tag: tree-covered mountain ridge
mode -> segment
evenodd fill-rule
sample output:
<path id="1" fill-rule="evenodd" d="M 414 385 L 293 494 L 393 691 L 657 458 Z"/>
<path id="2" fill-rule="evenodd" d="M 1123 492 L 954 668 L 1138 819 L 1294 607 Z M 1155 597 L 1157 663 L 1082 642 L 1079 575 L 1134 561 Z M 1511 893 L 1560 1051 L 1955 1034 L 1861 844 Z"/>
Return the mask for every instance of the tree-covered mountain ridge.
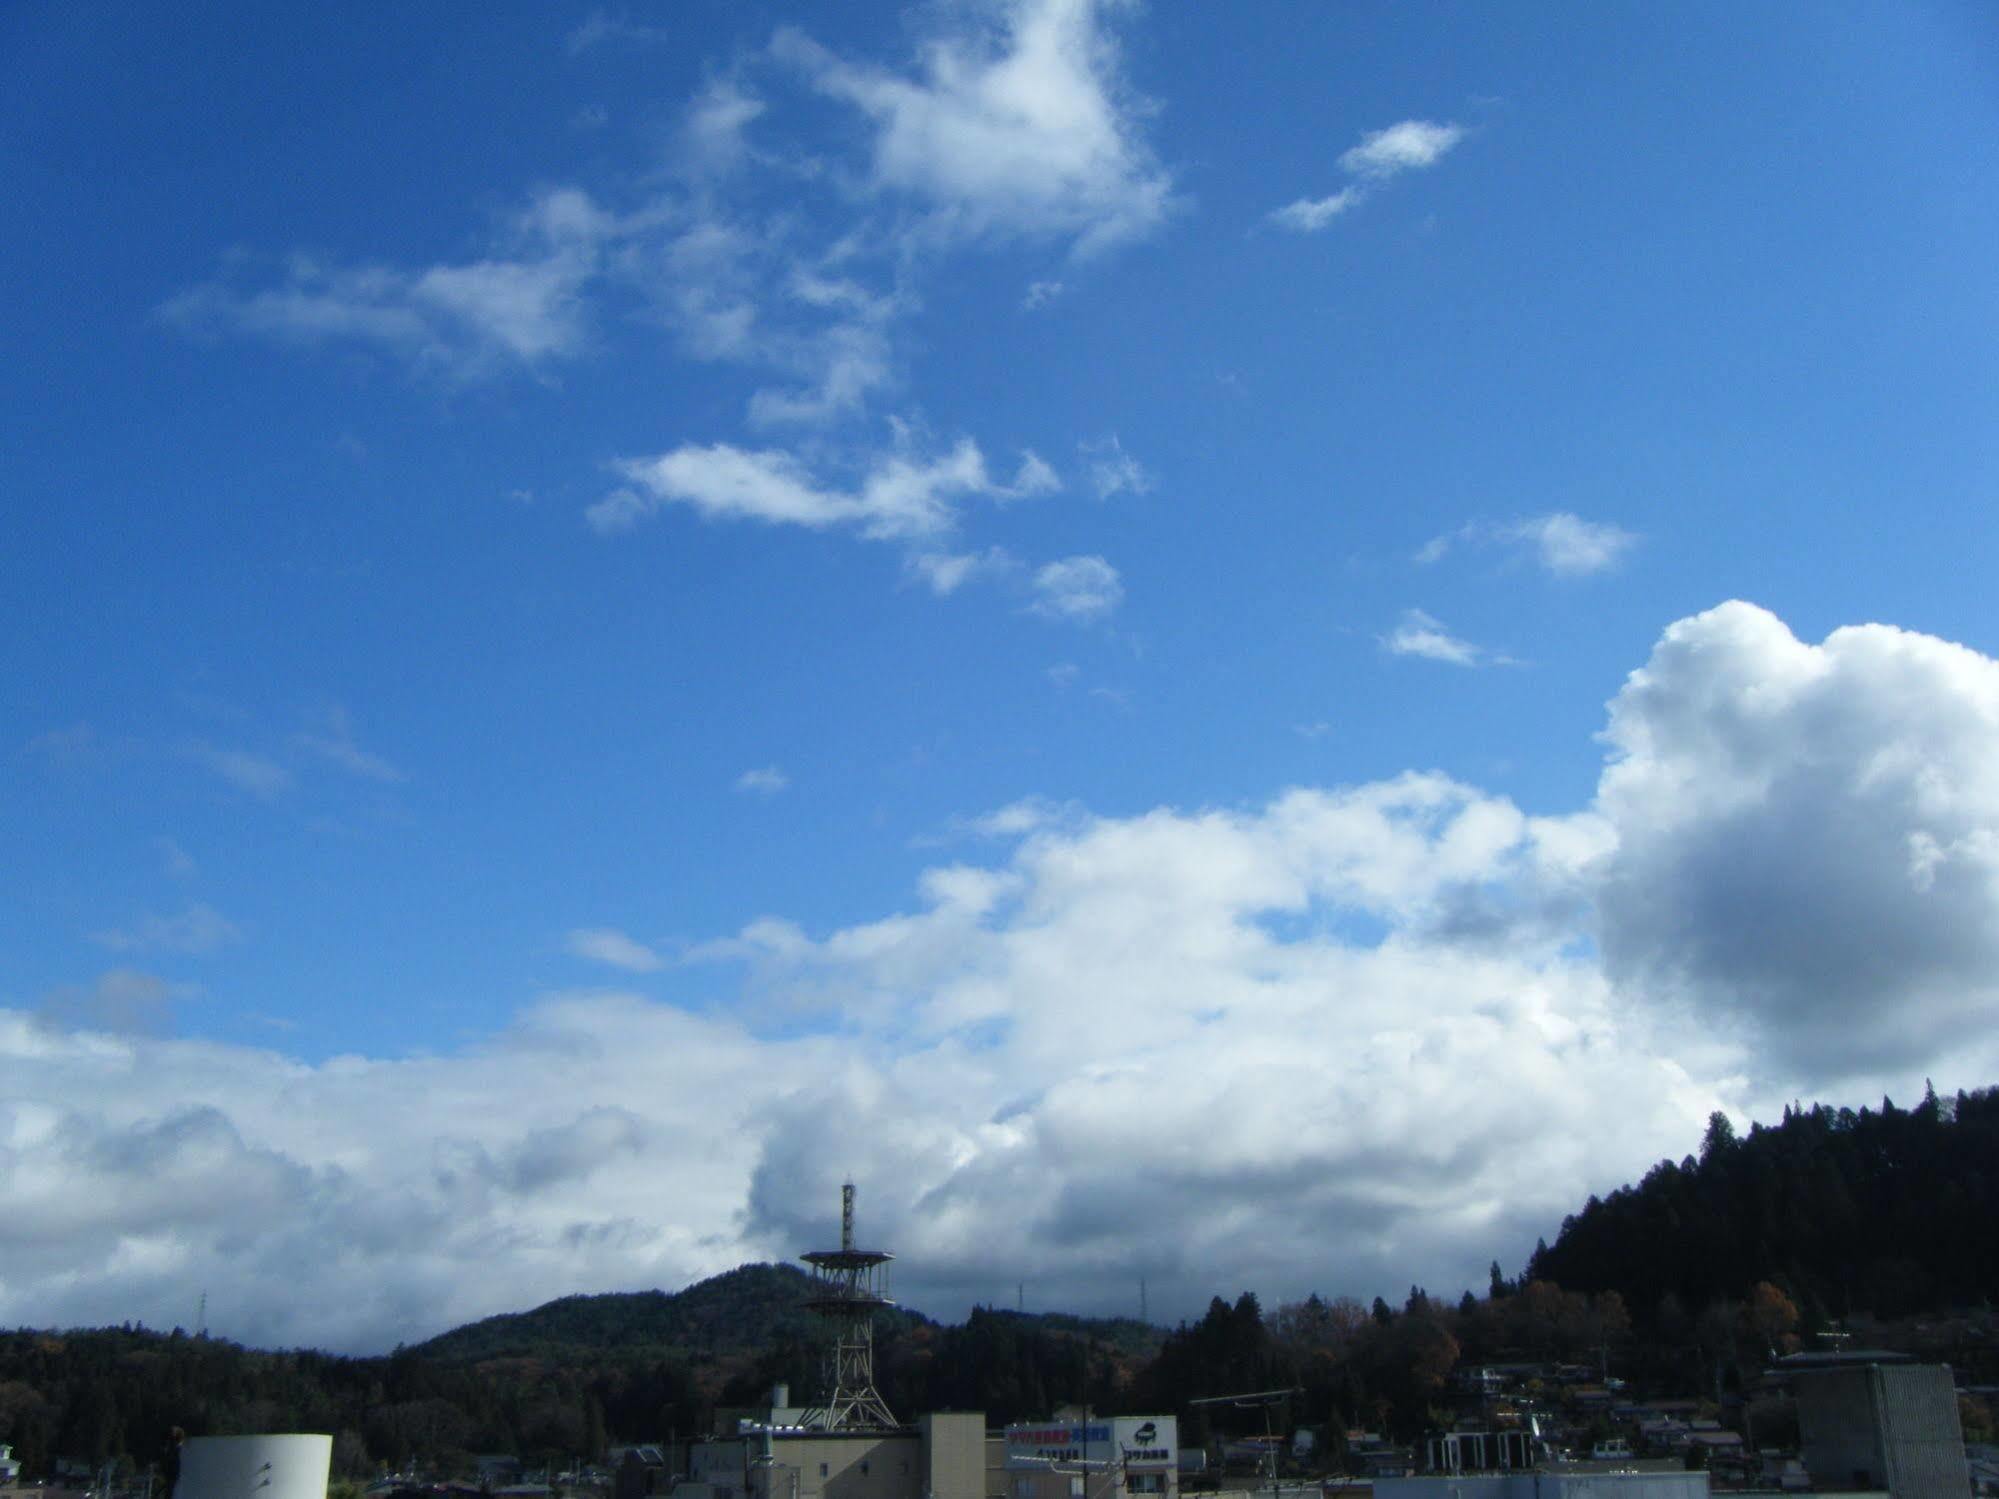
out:
<path id="1" fill-rule="evenodd" d="M 488 1358 L 527 1357 L 561 1360 L 583 1354 L 709 1358 L 760 1352 L 778 1343 L 815 1338 L 815 1318 L 804 1306 L 813 1282 L 808 1273 L 786 1264 L 748 1263 L 675 1292 L 660 1290 L 571 1295 L 523 1312 L 494 1315 L 451 1330 L 415 1346 L 411 1352 L 445 1362 L 474 1362 Z M 878 1326 L 890 1335 L 930 1321 L 920 1313 L 895 1308 L 879 1314 Z"/>
<path id="2" fill-rule="evenodd" d="M 1919 1105 L 1904 1110 L 1886 1098 L 1879 1109 L 1788 1106 L 1778 1125 L 1755 1124 L 1739 1137 L 1724 1114 L 1713 1114 L 1698 1157 L 1662 1161 L 1639 1182 L 1589 1200 L 1531 1260 L 1527 1274 L 1578 1292 L 1618 1291 L 1640 1319 L 1690 1312 L 1761 1282 L 1774 1283 L 1796 1301 L 1806 1328 L 1856 1316 L 1891 1318 L 1999 1302 L 1999 1088 L 1940 1096 L 1930 1087 Z"/>

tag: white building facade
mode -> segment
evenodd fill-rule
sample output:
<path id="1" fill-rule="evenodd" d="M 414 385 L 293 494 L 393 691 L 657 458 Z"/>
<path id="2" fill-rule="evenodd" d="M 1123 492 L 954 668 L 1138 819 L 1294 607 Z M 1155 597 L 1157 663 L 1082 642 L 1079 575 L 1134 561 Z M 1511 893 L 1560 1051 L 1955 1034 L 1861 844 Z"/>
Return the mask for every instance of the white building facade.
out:
<path id="1" fill-rule="evenodd" d="M 1179 1499 L 1177 1418 L 1171 1415 L 1110 1417 L 1009 1425 L 1003 1435 L 1008 1499 L 1120 1499 L 1134 1495 L 1163 1499 Z"/>

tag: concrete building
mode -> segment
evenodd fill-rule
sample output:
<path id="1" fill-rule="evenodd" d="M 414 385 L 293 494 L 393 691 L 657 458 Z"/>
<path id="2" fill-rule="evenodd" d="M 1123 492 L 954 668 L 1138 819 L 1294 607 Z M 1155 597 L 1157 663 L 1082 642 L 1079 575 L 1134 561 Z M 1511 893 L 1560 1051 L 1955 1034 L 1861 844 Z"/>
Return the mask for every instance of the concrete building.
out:
<path id="1" fill-rule="evenodd" d="M 989 1499 L 986 1477 L 986 1432 L 982 1413 L 940 1413 L 921 1417 L 913 1426 L 886 1430 L 840 1429 L 748 1422 L 735 1434 L 696 1443 L 690 1447 L 688 1480 L 674 1489 L 675 1499 Z"/>
<path id="2" fill-rule="evenodd" d="M 1173 1416 L 1129 1416 L 1011 1425 L 1004 1430 L 1005 1499 L 1122 1499 L 1135 1495 L 1179 1499 L 1178 1420 Z"/>
<path id="3" fill-rule="evenodd" d="M 1972 1487 L 1952 1373 L 1947 1366 L 1918 1364 L 1893 1352 L 1800 1353 L 1778 1361 L 1776 1368 L 1789 1377 L 1798 1408 L 1801 1457 L 1818 1491 L 1883 1490 L 1894 1499 L 1967 1499 Z"/>

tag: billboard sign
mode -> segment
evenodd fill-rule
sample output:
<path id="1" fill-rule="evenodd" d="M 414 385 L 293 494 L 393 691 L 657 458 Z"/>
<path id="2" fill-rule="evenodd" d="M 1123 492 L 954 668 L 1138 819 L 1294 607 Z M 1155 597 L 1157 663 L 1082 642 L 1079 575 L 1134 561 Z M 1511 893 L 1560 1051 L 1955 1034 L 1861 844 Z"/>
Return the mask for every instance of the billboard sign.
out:
<path id="1" fill-rule="evenodd" d="M 1177 1421 L 1173 1416 L 1153 1417 L 1122 1417 L 1071 1422 L 1018 1423 L 1005 1428 L 1006 1465 L 1010 1469 L 1090 1469 L 1122 1466 L 1135 1468 L 1170 1467 L 1176 1461 Z"/>

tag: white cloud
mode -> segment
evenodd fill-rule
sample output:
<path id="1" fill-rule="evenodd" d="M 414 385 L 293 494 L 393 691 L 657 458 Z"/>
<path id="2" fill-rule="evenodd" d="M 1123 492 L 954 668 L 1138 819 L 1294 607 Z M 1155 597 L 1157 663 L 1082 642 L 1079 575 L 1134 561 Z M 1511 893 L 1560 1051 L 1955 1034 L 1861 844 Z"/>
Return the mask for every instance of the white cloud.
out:
<path id="1" fill-rule="evenodd" d="M 1032 281 L 1022 299 L 1021 306 L 1023 311 L 1035 311 L 1047 307 L 1061 296 L 1065 289 L 1064 283 L 1053 280 Z"/>
<path id="2" fill-rule="evenodd" d="M 1118 570 L 1100 556 L 1078 555 L 1047 563 L 1036 571 L 1031 584 L 1036 596 L 1030 610 L 1049 618 L 1084 621 L 1100 618 L 1110 613 L 1123 601 L 1124 589 Z"/>
<path id="3" fill-rule="evenodd" d="M 61 986 L 43 997 L 33 1020 L 38 1030 L 46 1032 L 80 1031 L 113 1036 L 148 1036 L 162 1034 L 169 1027 L 171 1000 L 192 991 L 169 983 L 155 975 L 126 967 L 105 971 L 92 984 Z M 0 1011 L 0 1023 L 11 1017 Z M 4 1108 L 0 1106 L 0 1120 L 5 1120 Z"/>
<path id="4" fill-rule="evenodd" d="M 774 55 L 800 69 L 821 92 L 859 108 L 875 126 L 870 180 L 878 192 L 909 195 L 928 209 L 924 232 L 939 241 L 1016 237 L 1067 240 L 1081 256 L 1150 233 L 1167 213 L 1172 184 L 1145 144 L 1119 74 L 1115 44 L 1100 23 L 1100 6 L 1090 0 L 1014 0 L 993 10 L 994 24 L 977 32 L 939 33 L 927 40 L 914 78 L 843 60 L 795 30 L 781 31 L 773 44 Z"/>
<path id="5" fill-rule="evenodd" d="M 1503 523 L 1475 521 L 1430 539 L 1414 555 L 1413 560 L 1425 566 L 1441 560 L 1456 545 L 1510 545 L 1526 548 L 1537 564 L 1556 577 L 1575 577 L 1613 570 L 1640 539 L 1636 535 L 1612 523 L 1588 521 L 1570 512 L 1553 512 Z"/>
<path id="6" fill-rule="evenodd" d="M 1041 494 L 1059 483 L 1051 468 L 1030 451 L 1011 484 L 994 480 L 977 445 L 965 438 L 940 456 L 922 457 L 905 441 L 900 449 L 872 454 L 856 486 L 845 490 L 826 486 L 798 457 L 778 449 L 746 450 L 727 444 L 687 445 L 653 458 L 625 460 L 614 466 L 628 483 L 586 511 L 591 526 L 604 534 L 626 530 L 663 505 L 683 503 L 711 520 L 749 520 L 819 529 L 849 527 L 874 540 L 919 541 L 949 532 L 957 525 L 961 501 L 973 498 L 1005 500 Z"/>
<path id="7" fill-rule="evenodd" d="M 1611 971 L 1627 982 L 1681 994 L 1713 1026 L 1754 1036 L 1807 1085 L 1937 1057 L 1950 1045 L 1974 1046 L 1999 1009 L 1999 774 L 1990 750 L 1999 729 L 1999 662 L 1935 638 L 1873 624 L 1837 630 L 1818 646 L 1801 643 L 1778 618 L 1744 603 L 1730 603 L 1674 625 L 1612 703 L 1608 739 L 1616 756 L 1604 775 L 1598 805 L 1619 836 L 1604 878 L 1603 941 Z"/>
<path id="8" fill-rule="evenodd" d="M 1282 227 L 1305 233 L 1318 231 L 1359 204 L 1365 195 L 1361 188 L 1348 187 L 1330 195 L 1316 199 L 1302 198 L 1271 212 L 1269 218 Z"/>
<path id="9" fill-rule="evenodd" d="M 681 1283 L 748 1259 L 794 1255 L 828 1231 L 843 1173 L 858 1179 L 868 1238 L 898 1251 L 900 1299 L 950 1317 L 1028 1275 L 1047 1304 L 1097 1311 L 1126 1303 L 1138 1273 L 1168 1319 L 1248 1286 L 1274 1298 L 1482 1284 L 1489 1260 L 1515 1265 L 1581 1201 L 1691 1148 L 1710 1109 L 1771 1113 L 1805 1088 L 1836 1086 L 1835 1102 L 1988 1082 L 1999 1067 L 1999 662 L 1921 634 L 1863 625 L 1806 645 L 1766 612 L 1734 603 L 1673 625 L 1611 705 L 1608 759 L 1593 804 L 1546 817 L 1437 774 L 1285 792 L 1257 805 L 1102 816 L 1029 798 L 979 820 L 1000 849 L 925 870 L 909 907 L 820 933 L 768 916 L 696 955 L 744 966 L 740 996 L 704 1015 L 622 994 L 548 995 L 498 1035 L 449 1056 L 305 1062 L 249 1047 L 150 1038 L 173 994 L 158 977 L 124 970 L 0 1019 L 0 1323 L 171 1322 L 205 1285 L 230 1287 L 211 1315 L 218 1331 L 270 1345 L 377 1349 L 560 1294 Z"/>
<path id="10" fill-rule="evenodd" d="M 745 92 L 738 80 L 724 76 L 711 80 L 688 107 L 684 125 L 684 136 L 690 163 L 704 173 L 722 173 L 736 169 L 750 157 L 745 131 L 767 110 L 764 102 Z"/>
<path id="11" fill-rule="evenodd" d="M 26 754 L 39 758 L 50 764 L 73 768 L 87 763 L 95 757 L 100 748 L 98 736 L 90 724 L 79 722 L 62 728 L 44 731 L 31 737 L 23 747 Z"/>
<path id="12" fill-rule="evenodd" d="M 212 907 L 198 902 L 177 915 L 146 914 L 129 926 L 92 933 L 92 940 L 114 951 L 165 952 L 199 956 L 242 939 L 241 928 Z"/>
<path id="13" fill-rule="evenodd" d="M 197 863 L 175 839 L 162 836 L 153 840 L 153 845 L 159 854 L 164 872 L 174 879 L 185 880 L 193 878 L 198 872 Z"/>
<path id="14" fill-rule="evenodd" d="M 766 796 L 774 795 L 786 789 L 790 783 L 788 775 L 780 768 L 774 765 L 744 771 L 734 782 L 737 791 Z"/>
<path id="15" fill-rule="evenodd" d="M 1588 522 L 1571 513 L 1557 512 L 1516 523 L 1516 536 L 1534 546 L 1542 567 L 1559 576 L 1574 576 L 1606 571 L 1616 566 L 1638 538 L 1612 524 Z"/>
<path id="16" fill-rule="evenodd" d="M 569 931 L 565 943 L 567 950 L 573 955 L 631 972 L 654 972 L 662 966 L 662 960 L 652 948 L 613 928 L 586 928 Z"/>
<path id="17" fill-rule="evenodd" d="M 1415 656 L 1458 666 L 1475 666 L 1490 658 L 1485 649 L 1451 634 L 1441 621 L 1419 609 L 1405 610 L 1395 630 L 1382 638 L 1382 644 L 1391 654 Z"/>
<path id="18" fill-rule="evenodd" d="M 360 746 L 355 737 L 350 714 L 344 707 L 336 704 L 328 707 L 319 715 L 319 723 L 316 729 L 294 736 L 298 745 L 348 773 L 367 779 L 390 783 L 404 781 L 405 774 L 387 759 Z"/>
<path id="19" fill-rule="evenodd" d="M 291 257 L 280 285 L 243 291 L 229 276 L 181 292 L 159 308 L 163 320 L 192 334 L 234 332 L 300 344 L 346 341 L 378 345 L 418 366 L 462 378 L 476 378 L 576 354 L 586 341 L 581 293 L 600 270 L 600 248 L 615 226 L 587 195 L 573 188 L 543 192 L 517 217 L 508 234 L 516 253 L 411 271 L 384 266 L 340 267 L 303 254 Z"/>
<path id="20" fill-rule="evenodd" d="M 1001 548 L 994 547 L 980 553 L 954 553 L 942 551 L 915 551 L 905 557 L 905 569 L 938 596 L 950 595 L 977 576 L 1011 573 L 1019 566 L 1010 554 Z"/>
<path id="21" fill-rule="evenodd" d="M 1366 134 L 1360 143 L 1341 155 L 1340 166 L 1353 175 L 1383 181 L 1405 171 L 1430 168 L 1466 136 L 1464 127 L 1412 119 Z"/>
<path id="22" fill-rule="evenodd" d="M 1326 196 L 1300 198 L 1267 214 L 1269 222 L 1299 233 L 1316 233 L 1359 206 L 1381 185 L 1404 172 L 1432 167 L 1467 134 L 1462 126 L 1412 119 L 1370 133 L 1339 157 L 1339 168 L 1357 180 Z"/>
<path id="23" fill-rule="evenodd" d="M 1125 451 L 1117 435 L 1112 435 L 1100 441 L 1082 444 L 1090 485 L 1100 499 L 1108 499 L 1119 493 L 1146 494 L 1153 488 L 1153 479 L 1135 457 Z"/>
<path id="24" fill-rule="evenodd" d="M 674 33 L 668 28 L 635 23 L 626 14 L 595 10 L 567 36 L 565 46 L 570 56 L 578 56 L 595 47 L 608 43 L 647 45 L 667 43 L 674 39 Z"/>
<path id="25" fill-rule="evenodd" d="M 187 746 L 187 755 L 239 790 L 263 800 L 273 800 L 289 789 L 293 779 L 290 772 L 270 759 L 245 750 L 201 744 Z"/>

